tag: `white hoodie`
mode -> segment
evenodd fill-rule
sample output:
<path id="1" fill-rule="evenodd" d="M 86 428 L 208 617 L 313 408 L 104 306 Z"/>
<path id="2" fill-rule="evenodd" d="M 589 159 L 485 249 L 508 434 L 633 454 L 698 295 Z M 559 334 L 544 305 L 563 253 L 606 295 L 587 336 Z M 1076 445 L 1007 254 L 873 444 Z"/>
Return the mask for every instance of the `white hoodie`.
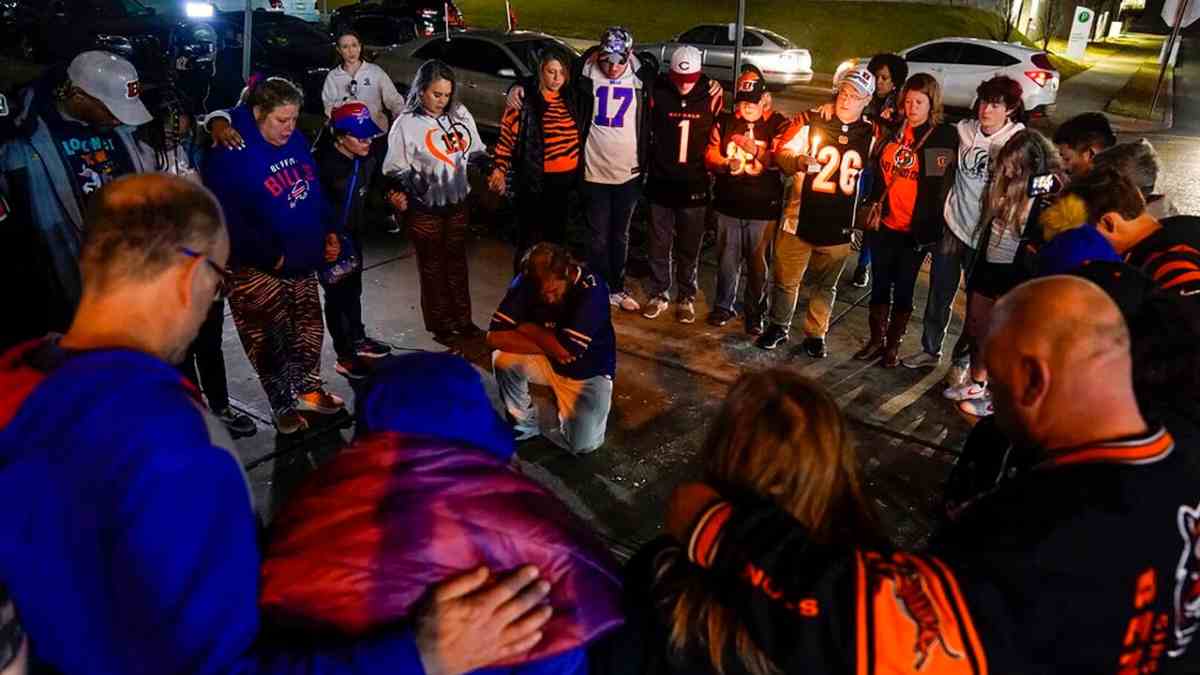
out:
<path id="1" fill-rule="evenodd" d="M 986 190 L 991 178 L 992 159 L 1012 136 L 1025 128 L 1024 124 L 1012 121 L 991 135 L 984 135 L 977 119 L 961 120 L 956 126 L 960 141 L 955 181 L 944 208 L 945 220 L 951 231 L 964 243 L 974 249 L 978 248 L 983 229 L 979 226 Z"/>
<path id="2" fill-rule="evenodd" d="M 416 198 L 428 206 L 441 206 L 464 202 L 469 192 L 467 169 L 468 158 L 473 154 L 485 152 L 486 148 L 480 137 L 475 121 L 465 106 L 459 105 L 453 113 L 444 113 L 436 118 L 422 111 L 401 113 L 393 123 L 388 139 L 388 149 L 382 169 L 385 175 L 403 177 L 413 172 L 420 178 L 416 183 L 426 183 L 422 194 L 409 194 L 409 198 Z"/>

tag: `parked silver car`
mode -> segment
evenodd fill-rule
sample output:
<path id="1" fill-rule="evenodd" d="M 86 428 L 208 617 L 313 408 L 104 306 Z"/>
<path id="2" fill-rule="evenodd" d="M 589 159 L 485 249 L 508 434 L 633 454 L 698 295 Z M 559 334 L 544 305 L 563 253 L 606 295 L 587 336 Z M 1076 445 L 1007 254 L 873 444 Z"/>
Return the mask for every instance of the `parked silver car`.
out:
<path id="1" fill-rule="evenodd" d="M 401 92 L 406 91 L 420 65 L 430 59 L 440 59 L 453 68 L 456 74 L 460 102 L 467 107 L 481 128 L 498 129 L 505 104 L 505 96 L 510 86 L 519 79 L 529 77 L 535 72 L 542 52 L 549 47 L 555 47 L 577 58 L 579 53 L 564 42 L 550 35 L 529 31 L 515 31 L 508 33 L 489 30 L 469 29 L 461 31 L 451 31 L 449 40 L 443 35 L 415 40 L 379 53 L 375 62 L 386 71 Z"/>
<path id="2" fill-rule="evenodd" d="M 767 29 L 745 26 L 743 38 L 743 61 L 754 65 L 762 71 L 770 89 L 778 90 L 790 85 L 812 81 L 813 74 L 811 53 L 806 49 L 799 48 L 787 38 Z M 670 58 L 676 49 L 684 45 L 691 45 L 700 50 L 703 56 L 703 73 L 724 83 L 733 81 L 734 41 L 730 24 L 705 24 L 691 28 L 669 41 L 635 46 L 636 50 L 649 52 L 659 59 L 661 71 L 665 72 L 669 68 Z"/>

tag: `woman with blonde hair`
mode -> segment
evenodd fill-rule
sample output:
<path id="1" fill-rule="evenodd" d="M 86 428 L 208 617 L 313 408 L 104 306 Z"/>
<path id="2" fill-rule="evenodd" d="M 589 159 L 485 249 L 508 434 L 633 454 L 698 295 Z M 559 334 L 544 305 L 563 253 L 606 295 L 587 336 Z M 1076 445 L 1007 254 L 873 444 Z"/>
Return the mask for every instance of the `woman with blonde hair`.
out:
<path id="1" fill-rule="evenodd" d="M 1015 134 L 996 154 L 992 168 L 992 181 L 984 198 L 979 255 L 970 272 L 967 285 L 968 299 L 964 336 L 969 341 L 970 359 L 969 381 L 944 391 L 945 398 L 958 401 L 960 411 L 983 418 L 992 414 L 992 398 L 987 386 L 987 371 L 978 354 L 978 341 L 986 329 L 994 302 L 1010 290 L 1032 276 L 1037 245 L 1043 240 L 1038 218 L 1049 203 L 1048 196 L 1031 196 L 1031 181 L 1035 176 L 1058 175 L 1061 183 L 1065 171 L 1062 159 L 1054 145 L 1038 131 L 1026 129 Z"/>
<path id="2" fill-rule="evenodd" d="M 706 482 L 719 490 L 723 498 L 739 502 L 771 503 L 792 516 L 805 530 L 813 542 L 839 549 L 884 545 L 873 507 L 863 493 L 857 456 L 842 415 L 835 401 L 819 384 L 789 370 L 775 369 L 743 376 L 733 386 L 709 432 L 702 454 Z M 713 582 L 713 576 L 688 561 L 688 553 L 666 536 L 644 547 L 629 564 L 626 584 L 628 625 L 612 662 L 635 657 L 645 672 L 700 672 L 729 674 L 776 675 L 792 664 L 775 663 L 750 637 L 743 621 L 721 597 L 728 590 Z M 622 650 L 640 650 L 636 656 Z"/>

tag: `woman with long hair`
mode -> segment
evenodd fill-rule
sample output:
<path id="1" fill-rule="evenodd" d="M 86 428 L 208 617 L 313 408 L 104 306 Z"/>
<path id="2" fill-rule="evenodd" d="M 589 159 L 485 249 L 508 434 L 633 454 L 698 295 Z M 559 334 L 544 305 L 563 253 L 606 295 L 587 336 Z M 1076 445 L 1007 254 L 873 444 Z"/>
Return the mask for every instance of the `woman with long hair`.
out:
<path id="1" fill-rule="evenodd" d="M 1032 251 L 1028 245 L 1032 241 L 1040 244 L 1042 237 L 1038 219 L 1048 202 L 1045 198 L 1031 196 L 1029 188 L 1031 177 L 1049 174 L 1064 175 L 1064 166 L 1058 151 L 1048 138 L 1035 130 L 1025 129 L 1015 134 L 1000 150 L 993 162 L 991 183 L 984 198 L 979 254 L 968 277 L 967 290 L 968 294 L 967 317 L 964 333 L 970 356 L 969 380 L 961 385 L 948 387 L 944 393 L 945 397 L 959 402 L 959 409 L 966 413 L 982 417 L 992 415 L 992 398 L 987 386 L 987 370 L 979 356 L 978 343 L 987 327 L 994 302 L 1010 290 L 1032 276 Z"/>
<path id="2" fill-rule="evenodd" d="M 243 103 L 229 112 L 233 127 L 244 140 L 244 150 L 215 147 L 203 166 L 203 180 L 222 205 L 230 237 L 229 303 L 242 344 L 268 396 L 277 429 L 286 435 L 309 426 L 302 412 L 328 416 L 343 411 L 345 401 L 324 389 L 319 370 L 324 332 L 316 271 L 339 257 L 340 242 L 307 140 L 295 130 L 304 94 L 289 80 L 273 77 L 254 84 Z"/>
<path id="3" fill-rule="evenodd" d="M 540 56 L 536 82 L 526 83 L 525 90 L 531 92 L 521 108 L 507 107 L 502 117 L 500 135 L 494 150 L 495 166 L 488 180 L 489 189 L 499 194 L 504 194 L 510 178 L 517 208 L 518 228 L 515 257 L 517 263 L 530 247 L 542 241 L 564 245 L 569 197 L 577 188 L 580 143 L 576 89 L 569 85 L 571 59 L 565 51 L 548 47 Z"/>
<path id="4" fill-rule="evenodd" d="M 417 70 L 403 111 L 392 126 L 382 173 L 389 179 L 388 199 L 397 211 L 406 212 L 409 235 L 416 250 L 420 279 L 422 312 L 426 328 L 443 344 L 484 334 L 472 321 L 466 250 L 468 227 L 468 162 L 485 155 L 485 148 L 472 115 L 456 98 L 456 76 L 449 66 L 439 60 L 429 60 Z"/>
<path id="5" fill-rule="evenodd" d="M 869 341 L 852 357 L 859 360 L 873 360 L 882 357 L 881 365 L 889 369 L 899 364 L 898 351 L 913 310 L 913 296 L 919 269 L 929 249 L 941 239 L 944 226 L 943 201 L 948 166 L 958 150 L 957 135 L 952 127 L 942 122 L 943 108 L 941 86 L 928 74 L 915 74 L 905 83 L 900 96 L 904 112 L 904 123 L 883 144 L 876 161 L 878 169 L 871 200 L 879 205 L 879 218 L 874 230 L 867 234 L 875 276 L 870 298 Z"/>
<path id="6" fill-rule="evenodd" d="M 862 489 L 858 459 L 843 416 L 835 401 L 819 384 L 784 368 L 743 375 L 732 387 L 710 430 L 702 452 L 706 483 L 717 488 L 723 498 L 737 502 L 770 503 L 789 514 L 804 528 L 814 545 L 846 548 L 883 546 L 884 541 L 872 506 Z M 742 621 L 721 598 L 728 590 L 712 584 L 713 576 L 689 562 L 687 553 L 666 536 L 644 547 L 630 563 L 626 592 L 632 606 L 625 635 L 644 652 L 645 672 L 679 672 L 766 675 L 782 673 L 786 664 L 774 663 L 752 640 Z"/>
<path id="7" fill-rule="evenodd" d="M 369 110 L 373 122 L 382 130 L 390 127 L 388 113 L 395 117 L 404 109 L 405 99 L 398 91 L 391 79 L 381 67 L 365 59 L 361 39 L 357 32 L 348 29 L 340 31 L 336 37 L 336 46 L 339 64 L 328 72 L 322 90 L 322 101 L 325 115 L 331 118 L 333 109 L 346 102 L 357 101 L 364 103 Z"/>

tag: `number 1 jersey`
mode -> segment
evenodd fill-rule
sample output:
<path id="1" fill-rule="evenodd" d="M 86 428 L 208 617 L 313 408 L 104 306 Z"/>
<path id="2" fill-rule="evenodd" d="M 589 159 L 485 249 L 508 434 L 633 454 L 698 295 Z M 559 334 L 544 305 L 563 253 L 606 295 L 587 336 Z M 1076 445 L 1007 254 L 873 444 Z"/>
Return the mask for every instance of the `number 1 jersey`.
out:
<path id="1" fill-rule="evenodd" d="M 655 84 L 650 100 L 651 114 L 651 151 L 647 195 L 651 201 L 660 205 L 675 208 L 699 206 L 708 202 L 710 181 L 704 158 L 709 136 L 722 100 L 708 95 L 708 79 L 702 78 L 686 96 L 681 96 L 669 78 L 661 77 Z"/>
<path id="2" fill-rule="evenodd" d="M 792 152 L 816 158 L 818 165 L 806 172 L 802 166 L 793 180 L 784 225 L 785 231 L 792 232 L 812 245 L 829 246 L 848 243 L 857 203 L 858 179 L 872 152 L 876 127 L 870 122 L 863 119 L 848 125 L 835 118 L 827 121 L 814 114 L 810 114 L 807 124 L 799 128 L 794 136 L 783 144 L 782 152 Z"/>

